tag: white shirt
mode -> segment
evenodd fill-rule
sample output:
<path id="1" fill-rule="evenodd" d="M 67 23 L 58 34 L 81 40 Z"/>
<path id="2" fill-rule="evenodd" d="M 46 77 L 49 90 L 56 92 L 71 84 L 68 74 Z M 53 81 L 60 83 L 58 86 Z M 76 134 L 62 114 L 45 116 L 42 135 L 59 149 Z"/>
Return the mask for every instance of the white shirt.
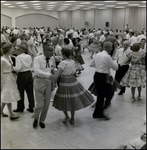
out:
<path id="1" fill-rule="evenodd" d="M 12 30 L 8 29 L 6 31 L 9 35 L 11 31 Z"/>
<path id="2" fill-rule="evenodd" d="M 119 65 L 120 64 L 121 66 L 125 65 L 127 65 L 131 62 L 129 62 L 129 57 L 128 59 L 127 54 L 132 52 L 130 49 L 130 47 L 128 47 L 127 50 L 124 51 L 124 48 L 121 48 L 116 51 L 115 58 Z"/>
<path id="3" fill-rule="evenodd" d="M 73 33 L 73 38 L 75 38 L 79 37 L 78 33 L 76 32 Z"/>
<path id="4" fill-rule="evenodd" d="M 133 36 L 131 38 L 130 36 L 129 43 L 130 41 L 130 46 L 133 46 L 134 43 L 138 43 L 137 38 L 138 37 Z"/>
<path id="5" fill-rule="evenodd" d="M 72 48 L 73 47 L 73 43 L 71 39 L 69 39 L 69 44 Z"/>
<path id="6" fill-rule="evenodd" d="M 104 34 L 100 36 L 99 42 L 101 42 L 105 41 L 106 38 L 105 38 Z"/>
<path id="7" fill-rule="evenodd" d="M 32 59 L 30 55 L 23 53 L 19 55 L 16 57 L 16 65 L 17 66 L 13 67 L 15 71 L 20 72 L 25 72 L 31 70 L 32 64 Z"/>
<path id="8" fill-rule="evenodd" d="M 93 39 L 94 37 L 94 33 L 90 33 L 88 36 L 89 39 Z"/>
<path id="9" fill-rule="evenodd" d="M 14 34 L 16 34 L 20 33 L 19 30 L 15 29 L 11 32 Z"/>
<path id="10" fill-rule="evenodd" d="M 126 34 L 126 39 L 129 40 L 130 36 L 129 34 L 130 33 Z"/>
<path id="11" fill-rule="evenodd" d="M 118 64 L 114 61 L 113 61 L 111 56 L 109 55 L 107 51 L 103 50 L 102 52 L 96 54 L 92 61 L 91 62 L 90 67 L 95 67 L 96 71 L 96 72 L 101 73 L 107 74 L 111 74 L 110 72 L 110 68 L 114 69 L 112 70 L 117 70 L 118 68 Z"/>
<path id="12" fill-rule="evenodd" d="M 25 31 L 26 36 L 27 35 L 31 32 L 27 29 Z"/>
<path id="13" fill-rule="evenodd" d="M 1 34 L 1 43 L 7 43 L 8 42 L 4 34 Z"/>
<path id="14" fill-rule="evenodd" d="M 142 42 L 141 41 L 141 39 L 145 38 L 146 40 L 146 36 L 142 34 L 140 35 L 138 35 L 137 38 L 138 43 Z"/>
<path id="15" fill-rule="evenodd" d="M 62 59 L 62 51 L 61 53 L 62 48 L 57 44 L 55 47 L 55 56 L 56 62 L 60 62 Z"/>
<path id="16" fill-rule="evenodd" d="M 46 68 L 46 59 L 44 58 L 47 58 L 43 55 L 38 55 L 40 56 L 35 57 L 34 62 L 34 75 L 41 77 L 43 77 L 50 78 L 51 74 L 51 69 L 52 71 L 55 66 L 56 66 L 54 57 L 52 56 L 49 60 L 49 66 L 51 66 Z"/>
<path id="17" fill-rule="evenodd" d="M 16 41 L 16 45 L 19 46 L 17 45 L 21 45 L 21 39 L 19 37 Z"/>

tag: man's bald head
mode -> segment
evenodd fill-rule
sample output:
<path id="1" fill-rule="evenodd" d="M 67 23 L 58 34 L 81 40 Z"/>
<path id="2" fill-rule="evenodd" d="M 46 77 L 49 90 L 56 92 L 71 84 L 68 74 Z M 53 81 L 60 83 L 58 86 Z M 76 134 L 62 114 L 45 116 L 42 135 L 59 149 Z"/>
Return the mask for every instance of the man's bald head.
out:
<path id="1" fill-rule="evenodd" d="M 104 51 L 105 49 L 110 55 L 110 53 L 112 50 L 112 43 L 110 42 L 104 42 L 103 47 Z"/>
<path id="2" fill-rule="evenodd" d="M 123 42 L 124 51 L 125 50 L 130 46 L 130 42 L 126 40 Z"/>
<path id="3" fill-rule="evenodd" d="M 126 40 L 122 43 L 128 46 L 130 46 L 130 42 Z"/>

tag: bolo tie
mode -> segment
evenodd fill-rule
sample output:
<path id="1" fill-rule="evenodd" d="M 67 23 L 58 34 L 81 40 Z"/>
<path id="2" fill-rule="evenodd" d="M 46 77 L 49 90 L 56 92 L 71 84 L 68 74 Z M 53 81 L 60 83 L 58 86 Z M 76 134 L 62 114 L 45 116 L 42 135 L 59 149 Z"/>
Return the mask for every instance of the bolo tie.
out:
<path id="1" fill-rule="evenodd" d="M 51 58 L 46 58 L 46 68 L 49 67 L 47 68 L 51 67 L 49 65 L 49 59 Z"/>

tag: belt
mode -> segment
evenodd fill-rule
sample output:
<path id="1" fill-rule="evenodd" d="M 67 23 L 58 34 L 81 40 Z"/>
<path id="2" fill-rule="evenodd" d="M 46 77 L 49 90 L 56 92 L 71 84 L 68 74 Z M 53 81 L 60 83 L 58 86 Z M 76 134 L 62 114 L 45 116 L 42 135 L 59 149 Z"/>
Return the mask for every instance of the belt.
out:
<path id="1" fill-rule="evenodd" d="M 19 74 L 26 73 L 30 72 L 30 69 L 29 71 L 21 72 L 17 73 Z"/>
<path id="2" fill-rule="evenodd" d="M 34 77 L 42 79 L 46 79 L 50 80 L 51 78 L 42 77 L 36 76 Z"/>

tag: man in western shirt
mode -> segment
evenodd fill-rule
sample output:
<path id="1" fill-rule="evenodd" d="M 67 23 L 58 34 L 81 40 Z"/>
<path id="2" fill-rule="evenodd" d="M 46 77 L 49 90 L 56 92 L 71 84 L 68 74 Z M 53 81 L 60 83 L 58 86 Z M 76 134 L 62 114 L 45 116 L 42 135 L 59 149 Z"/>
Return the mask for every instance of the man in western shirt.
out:
<path id="1" fill-rule="evenodd" d="M 53 89 L 53 86 L 51 78 L 53 69 L 54 71 L 55 64 L 55 60 L 53 56 L 54 51 L 54 47 L 49 44 L 51 43 L 45 42 L 43 44 L 43 54 L 36 57 L 35 56 L 34 63 L 34 77 L 35 75 L 34 84 L 35 92 L 36 104 L 33 116 L 32 117 L 34 118 L 33 127 L 36 128 L 39 120 L 39 123 L 41 128 L 45 128 L 45 126 L 44 122 L 46 118 L 50 102 L 51 93 Z"/>

